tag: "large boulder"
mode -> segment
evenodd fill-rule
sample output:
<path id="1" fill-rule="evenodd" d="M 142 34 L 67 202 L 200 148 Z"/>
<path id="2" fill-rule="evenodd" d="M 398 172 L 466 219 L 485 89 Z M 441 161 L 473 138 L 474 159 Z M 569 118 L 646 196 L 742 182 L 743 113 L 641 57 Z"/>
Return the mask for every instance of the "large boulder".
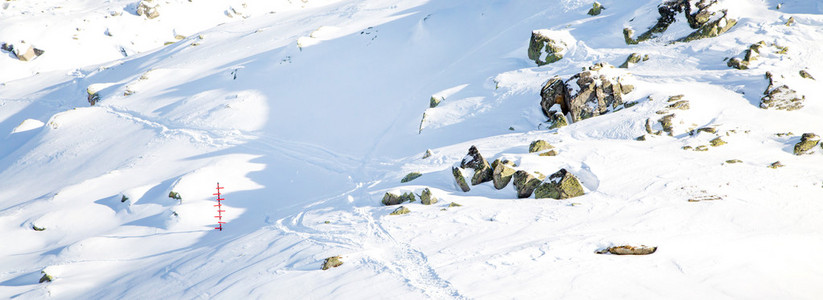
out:
<path id="1" fill-rule="evenodd" d="M 555 62 L 563 58 L 567 47 L 568 47 L 564 41 L 556 37 L 551 37 L 558 33 L 547 30 L 535 30 L 532 33 L 528 50 L 528 55 L 529 59 L 534 61 L 539 66 Z"/>
<path id="2" fill-rule="evenodd" d="M 544 198 L 561 199 L 566 199 L 584 195 L 583 187 L 582 186 L 577 178 L 565 169 L 562 169 L 557 172 L 549 176 L 534 192 L 535 198 L 540 199 Z"/>
<path id="3" fill-rule="evenodd" d="M 672 42 L 686 42 L 699 39 L 718 36 L 732 28 L 738 21 L 727 16 L 727 11 L 718 9 L 715 5 L 717 0 L 669 0 L 662 3 L 658 7 L 658 12 L 660 16 L 655 24 L 645 32 L 641 34 L 636 38 L 633 37 L 634 31 L 629 28 L 624 28 L 624 37 L 627 44 L 635 44 L 658 37 L 664 33 L 677 19 L 677 15 L 683 13 L 690 27 L 695 30 L 687 36 L 677 39 Z"/>
<path id="4" fill-rule="evenodd" d="M 405 193 L 401 195 L 397 195 L 389 192 L 385 193 L 381 203 L 387 206 L 396 205 L 406 202 L 415 202 L 415 195 L 410 192 Z"/>
<path id="5" fill-rule="evenodd" d="M 760 107 L 764 109 L 774 109 L 791 111 L 803 108 L 805 99 L 804 95 L 798 95 L 796 91 L 783 84 L 779 84 L 771 73 L 767 71 L 766 76 L 769 81 L 769 84 L 762 97 Z"/>
<path id="6" fill-rule="evenodd" d="M 558 77 L 551 78 L 541 90 L 541 106 L 545 115 L 552 118 L 555 114 L 552 109 L 555 104 L 559 104 L 563 114 L 569 114 L 573 122 L 604 114 L 615 109 L 624 102 L 622 96 L 632 91 L 634 87 L 622 84 L 622 78 L 609 75 L 614 67 L 605 63 L 600 63 L 588 68 L 584 71 L 573 76 L 564 82 Z M 573 81 L 577 86 L 576 90 L 572 88 L 569 83 Z"/>
<path id="7" fill-rule="evenodd" d="M 526 198 L 530 197 L 536 188 L 540 185 L 541 181 L 540 179 L 535 178 L 535 176 L 527 172 L 522 170 L 517 170 L 513 175 L 513 184 L 517 193 L 517 198 Z"/>
<path id="8" fill-rule="evenodd" d="M 514 168 L 511 168 L 504 163 L 499 159 L 492 162 L 493 174 L 493 184 L 495 188 L 499 190 L 502 189 L 509 184 L 515 172 Z"/>
<path id="9" fill-rule="evenodd" d="M 794 147 L 794 154 L 797 155 L 805 154 L 820 143 L 820 136 L 813 133 L 804 133 L 801 138 L 801 141 L 797 143 Z"/>

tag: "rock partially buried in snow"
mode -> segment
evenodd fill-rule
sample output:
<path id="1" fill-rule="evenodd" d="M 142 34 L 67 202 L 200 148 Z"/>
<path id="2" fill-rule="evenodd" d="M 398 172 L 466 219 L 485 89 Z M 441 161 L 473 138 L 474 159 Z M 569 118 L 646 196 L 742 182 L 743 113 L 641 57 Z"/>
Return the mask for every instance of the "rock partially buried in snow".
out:
<path id="1" fill-rule="evenodd" d="M 595 16 L 599 15 L 605 7 L 602 6 L 599 2 L 595 1 L 593 4 L 592 8 L 587 12 L 588 15 Z"/>
<path id="2" fill-rule="evenodd" d="M 546 181 L 541 184 L 534 192 L 535 198 L 540 199 L 546 198 L 559 199 L 566 199 L 584 195 L 584 191 L 582 186 L 577 178 L 565 169 L 562 169 L 557 172 L 549 176 Z"/>
<path id="3" fill-rule="evenodd" d="M 327 270 L 329 269 L 338 267 L 343 264 L 342 257 L 340 256 L 333 256 L 325 259 L 322 268 L 322 270 Z"/>
<path id="4" fill-rule="evenodd" d="M 410 210 L 407 208 L 403 206 L 400 206 L 392 212 L 391 211 L 390 215 L 399 215 L 406 214 L 410 213 Z"/>
<path id="5" fill-rule="evenodd" d="M 14 52 L 16 57 L 21 61 L 30 61 L 42 55 L 45 51 L 39 49 L 32 46 L 29 46 L 26 51 L 22 51 L 19 49 L 15 49 Z"/>
<path id="6" fill-rule="evenodd" d="M 396 205 L 406 202 L 415 202 L 415 195 L 410 192 L 405 193 L 401 195 L 397 195 L 389 192 L 386 192 L 381 202 L 381 203 L 387 206 Z"/>
<path id="7" fill-rule="evenodd" d="M 509 184 L 515 171 L 515 170 L 505 165 L 502 161 L 498 159 L 492 163 L 493 173 L 493 184 L 495 188 L 499 190 L 502 189 Z"/>
<path id="8" fill-rule="evenodd" d="M 646 255 L 655 253 L 658 247 L 651 247 L 643 245 L 638 246 L 624 245 L 622 246 L 615 246 L 604 249 L 599 250 L 595 253 L 602 254 L 606 254 L 608 253 L 616 255 Z"/>
<path id="9" fill-rule="evenodd" d="M 412 172 L 408 174 L 402 179 L 401 178 L 401 183 L 404 183 L 409 182 L 422 176 L 422 174 L 418 172 Z"/>
<path id="10" fill-rule="evenodd" d="M 559 33 L 554 31 L 546 30 L 536 30 L 532 32 L 528 52 L 528 57 L 532 60 L 539 66 L 555 62 L 563 58 L 566 51 L 567 45 L 564 41 L 555 36 L 559 35 Z"/>
<path id="11" fill-rule="evenodd" d="M 639 63 L 642 59 L 641 55 L 638 53 L 632 53 L 626 60 L 626 61 L 618 67 L 623 68 L 628 68 L 633 65 Z"/>
<path id="12" fill-rule="evenodd" d="M 471 189 L 462 173 L 461 169 L 457 167 L 453 167 L 452 169 L 452 173 L 455 180 L 456 184 L 463 192 L 467 192 Z"/>
<path id="13" fill-rule="evenodd" d="M 548 150 L 555 148 L 545 140 L 536 140 L 531 143 L 529 147 L 529 153 L 533 153 L 540 152 Z"/>
<path id="14" fill-rule="evenodd" d="M 801 141 L 795 144 L 793 151 L 795 155 L 800 155 L 805 154 L 820 143 L 820 136 L 813 133 L 804 133 L 801 138 Z"/>
<path id="15" fill-rule="evenodd" d="M 624 28 L 623 32 L 625 40 L 627 44 L 637 44 L 644 41 L 656 38 L 664 33 L 672 23 L 674 23 L 678 14 L 683 13 L 690 27 L 696 30 L 685 37 L 675 40 L 675 42 L 687 42 L 704 38 L 714 37 L 726 32 L 736 24 L 737 20 L 729 18 L 726 10 L 716 10 L 714 6 L 718 1 L 708 1 L 702 0 L 692 4 L 695 1 L 683 0 L 669 0 L 662 3 L 658 6 L 658 11 L 660 16 L 655 24 L 644 33 L 636 38 L 633 37 L 634 31 L 629 28 Z"/>
<path id="16" fill-rule="evenodd" d="M 42 271 L 40 272 L 44 275 L 40 278 L 39 283 L 50 282 L 54 280 L 53 276 L 52 276 L 44 271 Z"/>
<path id="17" fill-rule="evenodd" d="M 776 81 L 773 74 L 767 71 L 766 76 L 769 81 L 769 84 L 762 97 L 760 107 L 764 109 L 771 109 L 786 110 L 790 111 L 799 109 L 804 107 L 805 96 L 799 96 L 796 91 L 784 84 L 780 86 Z"/>
<path id="18" fill-rule="evenodd" d="M 492 175 L 493 171 L 490 166 L 488 162 L 483 157 L 475 146 L 471 146 L 467 154 L 463 159 L 460 164 L 460 168 L 470 168 L 474 170 L 474 173 L 471 179 L 471 184 L 476 185 L 493 180 Z"/>
<path id="19" fill-rule="evenodd" d="M 534 191 L 540 184 L 541 180 L 536 178 L 531 174 L 523 170 L 519 170 L 514 173 L 513 177 L 513 184 L 517 193 L 517 198 L 527 198 L 531 196 Z"/>
<path id="20" fill-rule="evenodd" d="M 420 197 L 421 199 L 421 203 L 424 205 L 429 205 L 434 204 L 438 202 L 437 198 L 433 196 L 429 188 L 425 188 L 421 193 Z"/>
<path id="21" fill-rule="evenodd" d="M 149 19 L 153 19 L 160 16 L 159 8 L 159 4 L 154 0 L 143 0 L 138 4 L 136 12 L 138 16 L 144 16 Z"/>

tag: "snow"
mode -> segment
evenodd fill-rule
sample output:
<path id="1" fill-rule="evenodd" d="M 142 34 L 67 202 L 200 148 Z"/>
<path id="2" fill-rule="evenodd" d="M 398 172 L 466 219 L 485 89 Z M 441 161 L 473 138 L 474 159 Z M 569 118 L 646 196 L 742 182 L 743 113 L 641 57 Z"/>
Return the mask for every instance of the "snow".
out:
<path id="1" fill-rule="evenodd" d="M 639 35 L 655 22 L 657 1 L 600 1 L 606 8 L 600 16 L 587 16 L 591 2 L 566 0 L 502 2 L 398 0 L 216 1 L 159 1 L 161 15 L 154 20 L 136 15 L 136 0 L 88 1 L 6 1 L 0 8 L 0 42 L 33 45 L 46 53 L 26 63 L 5 52 L 0 57 L 0 158 L 0 224 L 5 242 L 0 248 L 0 297 L 20 299 L 202 298 L 355 299 L 396 297 L 401 299 L 602 298 L 816 299 L 823 292 L 821 219 L 814 213 L 823 209 L 823 148 L 796 157 L 792 150 L 804 132 L 823 134 L 822 62 L 823 10 L 818 1 L 720 0 L 739 24 L 718 37 L 685 43 L 667 43 L 691 32 L 681 15 L 661 39 L 625 46 L 621 28 L 631 26 Z M 566 79 L 599 61 L 618 66 L 634 51 L 651 58 L 628 68 L 602 71 L 636 87 L 623 101 L 638 104 L 554 130 L 545 130 L 539 91 L 553 75 Z M 455 184 L 451 170 L 474 144 L 486 160 L 509 159 L 521 170 L 549 175 L 564 167 L 582 182 L 586 195 L 566 200 L 517 198 L 511 184 L 500 191 L 485 182 L 464 193 Z M 562 36 L 569 48 L 561 61 L 538 67 L 526 57 L 530 32 L 543 29 Z M 766 70 L 806 98 L 803 108 L 795 111 L 761 110 Z M 428 187 L 439 200 L 437 204 L 403 203 L 412 213 L 392 217 L 380 201 L 386 192 L 419 192 Z M 675 111 L 673 136 L 651 135 L 639 142 L 648 118 L 656 131 L 668 97 L 682 93 L 691 109 Z M 761 40 L 790 48 L 785 54 L 768 45 L 747 71 L 726 67 L 726 61 Z M 625 244 L 656 246 L 659 251 L 647 256 L 597 255 L 595 250 Z M 530 142 L 543 138 L 558 149 L 558 157 L 543 157 L 527 152 Z M 224 186 L 224 231 L 216 231 L 215 186 Z M 344 265 L 324 271 L 319 268 L 326 257 L 341 255 Z M 727 144 L 701 152 L 681 149 L 706 145 L 719 135 Z M 408 172 L 421 172 L 420 179 L 399 183 Z M 37 283 L 43 271 L 55 277 L 53 282 Z M 93 107 L 87 100 L 89 90 L 101 96 Z M 711 125 L 718 134 L 690 131 Z M 809 71 L 817 80 L 801 78 L 799 70 Z M 445 99 L 430 109 L 430 97 Z M 777 160 L 786 167 L 767 168 Z M 435 155 L 421 159 L 428 148 Z"/>

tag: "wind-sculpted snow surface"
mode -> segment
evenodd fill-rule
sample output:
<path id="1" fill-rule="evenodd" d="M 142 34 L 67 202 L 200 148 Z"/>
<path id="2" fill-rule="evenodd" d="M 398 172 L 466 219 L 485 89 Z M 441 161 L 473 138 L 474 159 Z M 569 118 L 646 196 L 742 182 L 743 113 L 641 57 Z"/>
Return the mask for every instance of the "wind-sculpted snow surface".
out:
<path id="1" fill-rule="evenodd" d="M 604 7 L 596 17 L 587 14 L 594 1 L 257 0 L 207 1 L 17 1 L 0 3 L 0 119 L 0 269 L 0 299 L 164 299 L 168 298 L 361 299 L 552 299 L 653 298 L 676 299 L 816 299 L 822 294 L 823 220 L 814 213 L 823 210 L 823 149 L 815 138 L 823 133 L 822 63 L 823 9 L 817 1 L 720 0 L 710 7 L 738 23 L 711 37 L 671 43 L 697 31 L 684 13 L 675 14 L 665 30 L 628 46 L 622 28 L 632 28 L 639 36 L 658 23 L 660 0 L 598 1 Z M 563 95 L 587 94 L 575 109 L 592 113 L 578 119 L 551 99 L 542 105 L 541 89 L 553 78 L 568 79 L 594 66 L 621 65 L 601 72 L 634 88 L 621 89 L 620 101 L 608 101 L 609 86 L 589 80 L 584 91 L 570 81 Z M 530 37 L 536 31 L 563 37 L 562 59 L 538 67 L 529 56 Z M 467 190 L 457 186 L 453 172 L 473 146 L 491 166 L 478 168 L 487 176 L 472 183 L 473 167 L 462 168 Z M 785 94 L 803 100 L 790 111 L 760 106 Z M 540 193 L 520 199 L 513 180 L 526 176 Z M 223 187 L 223 231 L 216 231 L 215 183 Z M 32 46 L 45 51 L 25 62 L 8 47 Z M 630 247 L 656 250 L 636 256 L 597 254 Z M 399 206 L 380 203 L 385 194 L 404 195 Z M 324 259 L 339 256 L 340 266 L 322 270 Z M 534 141 L 543 141 L 552 148 L 529 151 Z M 156 16 L 143 7 L 148 5 L 159 5 Z M 689 1 L 694 8 L 714 1 Z M 402 204 L 404 214 L 391 215 Z"/>

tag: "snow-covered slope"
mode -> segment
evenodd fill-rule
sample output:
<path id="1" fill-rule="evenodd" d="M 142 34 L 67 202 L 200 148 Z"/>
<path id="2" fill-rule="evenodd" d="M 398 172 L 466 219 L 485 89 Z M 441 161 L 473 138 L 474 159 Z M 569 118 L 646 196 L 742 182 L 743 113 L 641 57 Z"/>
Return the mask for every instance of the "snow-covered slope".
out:
<path id="1" fill-rule="evenodd" d="M 587 15 L 592 2 L 572 0 L 544 1 L 304 0 L 158 1 L 160 16 L 152 19 L 135 14 L 140 1 L 18 1 L 0 3 L 0 42 L 46 51 L 27 63 L 5 50 L 0 60 L 0 257 L 0 297 L 26 299 L 263 298 L 267 299 L 482 298 L 537 298 L 600 299 L 605 298 L 814 299 L 822 293 L 823 223 L 823 148 L 816 146 L 804 156 L 792 153 L 803 133 L 823 134 L 823 84 L 823 5 L 814 0 L 723 0 L 716 4 L 739 22 L 720 36 L 688 42 L 668 43 L 692 32 L 682 14 L 662 36 L 630 46 L 625 43 L 623 27 L 642 33 L 657 21 L 659 0 L 604 1 L 601 15 Z M 632 52 L 650 57 L 627 68 L 604 69 L 635 87 L 622 99 L 636 105 L 549 131 L 540 107 L 542 86 L 552 77 L 568 78 L 601 61 L 618 67 Z M 518 198 L 512 185 L 500 190 L 485 182 L 462 193 L 451 173 L 474 144 L 488 161 L 505 157 L 524 170 L 549 175 L 564 167 L 580 180 L 586 195 L 565 200 Z M 559 61 L 538 67 L 527 55 L 533 29 L 560 35 L 567 48 Z M 803 108 L 790 111 L 760 108 L 768 73 L 804 97 Z M 385 192 L 419 194 L 428 187 L 439 200 L 437 204 L 406 203 L 408 215 L 388 215 L 398 207 L 380 204 Z M 596 250 L 624 244 L 657 246 L 658 251 L 646 256 L 599 255 Z M 762 39 L 766 44 L 743 71 L 726 65 Z M 662 112 L 674 113 L 671 136 L 648 134 L 647 119 L 659 131 Z M 530 142 L 541 139 L 553 144 L 560 154 L 547 157 L 528 152 Z M 216 231 L 216 183 L 224 188 L 224 230 Z M 668 96 L 681 95 L 689 102 L 689 110 L 671 110 Z M 325 271 L 320 268 L 325 258 L 340 255 L 344 265 Z M 707 145 L 718 137 L 728 143 L 705 151 L 683 150 Z M 423 176 L 401 184 L 410 171 Z M 45 272 L 54 280 L 38 284 Z M 443 100 L 431 109 L 430 98 Z M 801 70 L 818 79 L 802 78 Z M 779 160 L 785 167 L 767 167 Z"/>

